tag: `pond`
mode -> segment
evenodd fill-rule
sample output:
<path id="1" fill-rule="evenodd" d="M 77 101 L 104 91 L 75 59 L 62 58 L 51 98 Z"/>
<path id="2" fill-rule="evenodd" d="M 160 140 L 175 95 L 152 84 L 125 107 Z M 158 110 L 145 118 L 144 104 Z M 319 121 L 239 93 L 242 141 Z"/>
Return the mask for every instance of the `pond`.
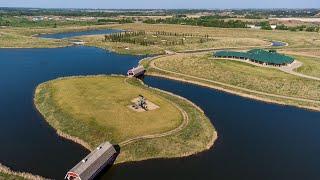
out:
<path id="1" fill-rule="evenodd" d="M 280 47 L 288 45 L 287 44 L 287 43 L 275 41 L 273 41 L 272 44 L 273 47 Z"/>
<path id="2" fill-rule="evenodd" d="M 113 33 L 122 32 L 122 30 L 112 29 L 102 29 L 98 30 L 91 30 L 75 32 L 66 32 L 62 33 L 48 34 L 44 34 L 38 35 L 38 37 L 45 38 L 59 39 L 70 38 L 79 36 L 92 35 L 98 35 L 109 34 Z"/>

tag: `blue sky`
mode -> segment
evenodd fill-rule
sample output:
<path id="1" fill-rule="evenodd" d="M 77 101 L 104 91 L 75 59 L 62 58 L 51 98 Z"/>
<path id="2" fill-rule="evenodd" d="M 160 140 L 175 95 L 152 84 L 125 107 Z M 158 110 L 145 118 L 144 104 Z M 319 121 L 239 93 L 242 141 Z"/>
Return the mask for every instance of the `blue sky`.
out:
<path id="1" fill-rule="evenodd" d="M 320 0 L 155 0 L 90 0 L 0 0 L 0 7 L 31 7 L 54 8 L 99 8 L 103 9 L 122 8 L 134 8 L 134 9 L 138 8 L 142 9 L 149 8 L 168 8 L 172 9 L 179 8 L 206 8 L 210 9 L 221 8 L 320 8 Z"/>

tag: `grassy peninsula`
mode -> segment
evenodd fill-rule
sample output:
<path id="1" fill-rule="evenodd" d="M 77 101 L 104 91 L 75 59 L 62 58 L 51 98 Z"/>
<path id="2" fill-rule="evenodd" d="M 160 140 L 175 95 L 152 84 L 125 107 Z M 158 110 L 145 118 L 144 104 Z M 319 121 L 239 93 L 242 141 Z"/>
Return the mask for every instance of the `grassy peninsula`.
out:
<path id="1" fill-rule="evenodd" d="M 170 94 L 146 87 L 140 81 L 117 76 L 90 76 L 88 77 L 76 77 L 57 79 L 42 84 L 37 87 L 34 100 L 37 108 L 45 118 L 51 126 L 58 130 L 61 135 L 80 140 L 83 145 L 91 149 L 105 141 L 110 141 L 115 144 L 123 145 L 117 162 L 134 161 L 153 158 L 179 157 L 203 151 L 211 147 L 216 137 L 215 131 L 209 120 L 202 111 L 186 100 Z M 137 112 L 129 108 L 132 100 L 139 96 L 139 93 L 161 108 L 144 112 Z M 129 143 L 124 142 L 141 137 L 140 140 Z M 144 138 L 147 134 L 149 138 Z"/>
<path id="2" fill-rule="evenodd" d="M 142 62 L 147 67 L 149 67 L 149 75 L 162 76 L 173 79 L 185 81 L 225 91 L 247 97 L 265 101 L 298 106 L 318 110 L 320 109 L 320 88 L 320 81 L 300 77 L 289 74 L 276 69 L 255 66 L 247 63 L 220 59 L 213 59 L 212 54 L 202 53 L 196 54 L 180 54 L 156 58 Z M 314 71 L 306 71 L 310 73 Z"/>

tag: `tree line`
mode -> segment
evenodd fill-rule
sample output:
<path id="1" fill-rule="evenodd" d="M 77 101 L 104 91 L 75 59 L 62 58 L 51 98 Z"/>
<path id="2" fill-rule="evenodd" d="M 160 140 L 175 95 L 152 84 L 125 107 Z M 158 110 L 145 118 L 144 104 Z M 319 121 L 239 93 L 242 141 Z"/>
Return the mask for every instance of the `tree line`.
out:
<path id="1" fill-rule="evenodd" d="M 145 31 L 134 31 L 130 32 L 124 32 L 109 34 L 104 36 L 104 42 L 122 42 L 126 43 L 144 45 L 142 46 L 156 45 L 158 42 L 154 40 L 149 40 L 145 38 L 147 34 Z M 194 37 L 196 36 L 190 33 L 179 33 L 173 32 L 158 31 L 151 33 L 151 34 L 158 37 L 159 36 L 164 36 L 181 37 L 181 38 L 163 41 L 164 45 L 168 46 L 179 45 L 185 45 L 186 37 Z M 200 36 L 199 43 L 204 43 L 210 41 L 209 35 Z"/>
<path id="2" fill-rule="evenodd" d="M 86 21 L 72 20 L 38 20 L 36 21 L 21 17 L 8 17 L 2 16 L 4 17 L 0 17 L 0 26 L 22 27 L 52 27 L 56 28 L 58 26 L 76 25 L 81 26 L 97 25 L 101 25 L 109 23 L 118 23 L 122 24 L 127 23 L 131 23 L 134 21 L 130 18 L 120 19 L 106 19 L 90 20 Z"/>
<path id="3" fill-rule="evenodd" d="M 205 17 L 195 18 L 176 18 L 156 19 L 148 19 L 142 22 L 149 24 L 177 24 L 190 25 L 197 26 L 212 27 L 231 28 L 246 28 L 247 23 L 240 20 L 228 20 L 226 21 L 221 19 L 217 19 L 217 17 L 215 16 L 203 16 Z"/>

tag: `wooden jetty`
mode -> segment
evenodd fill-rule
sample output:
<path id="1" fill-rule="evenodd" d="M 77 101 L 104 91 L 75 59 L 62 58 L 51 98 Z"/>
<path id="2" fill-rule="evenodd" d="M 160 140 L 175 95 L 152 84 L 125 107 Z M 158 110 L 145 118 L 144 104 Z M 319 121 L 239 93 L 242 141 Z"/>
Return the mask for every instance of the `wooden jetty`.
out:
<path id="1" fill-rule="evenodd" d="M 65 179 L 70 180 L 87 180 L 95 178 L 107 165 L 112 165 L 118 154 L 118 153 L 115 148 L 111 143 L 107 142 L 105 142 L 99 146 L 74 167 L 66 174 Z"/>
<path id="2" fill-rule="evenodd" d="M 127 75 L 130 77 L 136 77 L 140 76 L 144 74 L 146 70 L 145 69 L 143 66 L 137 66 L 139 67 L 135 67 L 129 70 L 128 69 Z"/>

